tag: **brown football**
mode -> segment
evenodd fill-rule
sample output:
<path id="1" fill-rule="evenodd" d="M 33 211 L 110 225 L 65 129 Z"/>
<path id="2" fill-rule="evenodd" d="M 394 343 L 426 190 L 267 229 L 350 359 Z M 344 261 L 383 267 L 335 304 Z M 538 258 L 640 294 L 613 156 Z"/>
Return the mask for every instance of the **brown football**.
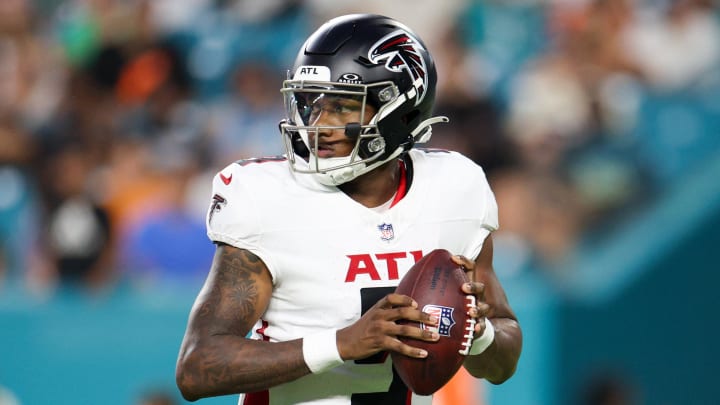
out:
<path id="1" fill-rule="evenodd" d="M 414 265 L 402 279 L 396 289 L 396 293 L 407 295 L 413 298 L 418 304 L 419 309 L 437 316 L 440 320 L 438 327 L 421 323 L 405 321 L 410 324 L 414 324 L 424 329 L 434 329 L 441 335 L 437 342 L 428 342 L 407 338 L 400 338 L 403 343 L 427 350 L 428 356 L 423 359 L 412 358 L 392 351 L 391 356 L 395 369 L 408 387 L 418 395 L 430 395 L 447 383 L 460 368 L 471 343 L 474 327 L 474 320 L 467 315 L 468 306 L 474 306 L 476 298 L 461 291 L 461 285 L 469 280 L 462 266 L 452 261 L 450 252 L 443 249 L 436 249 L 426 255 Z"/>

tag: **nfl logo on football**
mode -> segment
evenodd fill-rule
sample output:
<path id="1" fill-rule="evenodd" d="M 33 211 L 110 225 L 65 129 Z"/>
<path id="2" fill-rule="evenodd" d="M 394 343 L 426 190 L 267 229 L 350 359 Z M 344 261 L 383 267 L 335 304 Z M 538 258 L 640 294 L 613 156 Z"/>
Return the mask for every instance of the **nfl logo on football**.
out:
<path id="1" fill-rule="evenodd" d="M 381 239 L 384 241 L 389 241 L 393 239 L 394 237 L 393 225 L 392 224 L 382 223 L 384 224 L 378 225 L 378 229 L 380 230 L 381 235 Z"/>
<path id="2" fill-rule="evenodd" d="M 452 317 L 453 308 L 449 307 L 429 304 L 423 308 L 423 312 L 439 318 L 439 322 L 437 327 L 429 326 L 422 324 L 422 328 L 428 330 L 437 332 L 442 336 L 450 336 L 450 329 L 455 323 L 453 316 Z"/>

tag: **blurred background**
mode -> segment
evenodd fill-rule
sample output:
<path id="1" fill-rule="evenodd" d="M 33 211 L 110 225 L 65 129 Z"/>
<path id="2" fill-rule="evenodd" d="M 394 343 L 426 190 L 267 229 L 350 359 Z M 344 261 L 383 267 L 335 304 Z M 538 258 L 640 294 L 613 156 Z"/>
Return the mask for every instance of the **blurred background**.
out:
<path id="1" fill-rule="evenodd" d="M 204 221 L 213 173 L 236 159 L 283 153 L 277 123 L 283 116 L 279 87 L 302 42 L 323 20 L 349 12 L 374 12 L 393 16 L 416 30 L 435 57 L 440 79 L 436 113 L 450 116 L 451 124 L 436 126 L 430 146 L 460 150 L 485 168 L 499 204 L 501 229 L 496 235 L 496 268 L 525 331 L 525 347 L 516 376 L 501 387 L 475 383 L 476 404 L 507 405 L 633 404 L 664 405 L 716 404 L 720 395 L 714 368 L 720 356 L 717 341 L 720 228 L 720 6 L 713 0 L 392 0 L 262 0 L 1 0 L 0 5 L 0 404 L 184 404 L 174 385 L 174 366 L 189 310 L 209 268 L 214 248 L 205 235 Z M 203 404 L 234 404 L 234 396 L 199 401 Z"/>

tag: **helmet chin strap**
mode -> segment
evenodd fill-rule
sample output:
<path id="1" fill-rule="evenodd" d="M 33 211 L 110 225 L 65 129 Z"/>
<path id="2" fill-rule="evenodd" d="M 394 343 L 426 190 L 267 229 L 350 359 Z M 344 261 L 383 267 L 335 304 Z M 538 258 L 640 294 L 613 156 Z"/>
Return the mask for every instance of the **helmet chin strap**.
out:
<path id="1" fill-rule="evenodd" d="M 373 162 L 369 165 L 365 163 L 359 163 L 330 170 L 324 170 L 325 167 L 331 167 L 350 163 L 351 156 L 328 158 L 321 158 L 310 155 L 309 163 L 313 176 L 322 184 L 328 186 L 338 186 L 348 182 L 376 168 L 400 155 L 403 151 L 403 147 L 398 147 L 392 154 L 385 159 Z"/>
<path id="2" fill-rule="evenodd" d="M 385 159 L 373 162 L 369 165 L 366 163 L 359 163 L 350 165 L 351 161 L 351 156 L 328 158 L 320 158 L 311 153 L 309 160 L 309 165 L 317 181 L 326 186 L 338 186 L 356 178 L 399 156 L 404 150 L 403 146 L 399 147 Z M 432 133 L 432 125 L 438 123 L 450 121 L 446 116 L 435 116 L 427 119 L 421 122 L 411 134 L 417 143 L 424 143 L 430 140 Z M 342 165 L 348 165 L 334 169 L 328 169 Z"/>
<path id="3" fill-rule="evenodd" d="M 329 186 L 336 186 L 342 184 L 351 180 L 358 176 L 355 172 L 365 167 L 365 164 L 357 164 L 330 170 L 329 168 L 341 165 L 349 164 L 351 161 L 351 156 L 327 158 L 320 158 L 311 153 L 309 160 L 309 165 L 313 175 L 321 184 Z"/>

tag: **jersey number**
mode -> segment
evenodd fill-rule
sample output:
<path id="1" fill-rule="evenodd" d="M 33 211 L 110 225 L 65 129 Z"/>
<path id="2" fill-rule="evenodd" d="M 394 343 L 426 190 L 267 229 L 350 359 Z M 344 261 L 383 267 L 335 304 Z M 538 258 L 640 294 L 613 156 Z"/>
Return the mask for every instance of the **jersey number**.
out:
<path id="1" fill-rule="evenodd" d="M 372 287 L 370 288 L 363 288 L 360 290 L 361 298 L 361 315 L 365 314 L 366 312 L 382 298 L 388 294 L 393 293 L 396 287 Z M 388 356 L 388 352 L 383 351 L 362 359 L 355 360 L 355 364 L 377 364 L 384 363 Z"/>
<path id="2" fill-rule="evenodd" d="M 393 367 L 393 377 L 387 392 L 382 392 L 355 394 L 351 395 L 351 405 L 392 405 L 409 403 L 408 400 L 409 391 Z M 361 313 L 364 314 L 376 303 L 383 297 L 394 292 L 395 287 L 375 287 L 371 288 L 362 288 L 360 292 L 361 296 Z M 383 351 L 363 359 L 355 360 L 356 364 L 380 364 L 386 362 L 389 352 Z"/>

